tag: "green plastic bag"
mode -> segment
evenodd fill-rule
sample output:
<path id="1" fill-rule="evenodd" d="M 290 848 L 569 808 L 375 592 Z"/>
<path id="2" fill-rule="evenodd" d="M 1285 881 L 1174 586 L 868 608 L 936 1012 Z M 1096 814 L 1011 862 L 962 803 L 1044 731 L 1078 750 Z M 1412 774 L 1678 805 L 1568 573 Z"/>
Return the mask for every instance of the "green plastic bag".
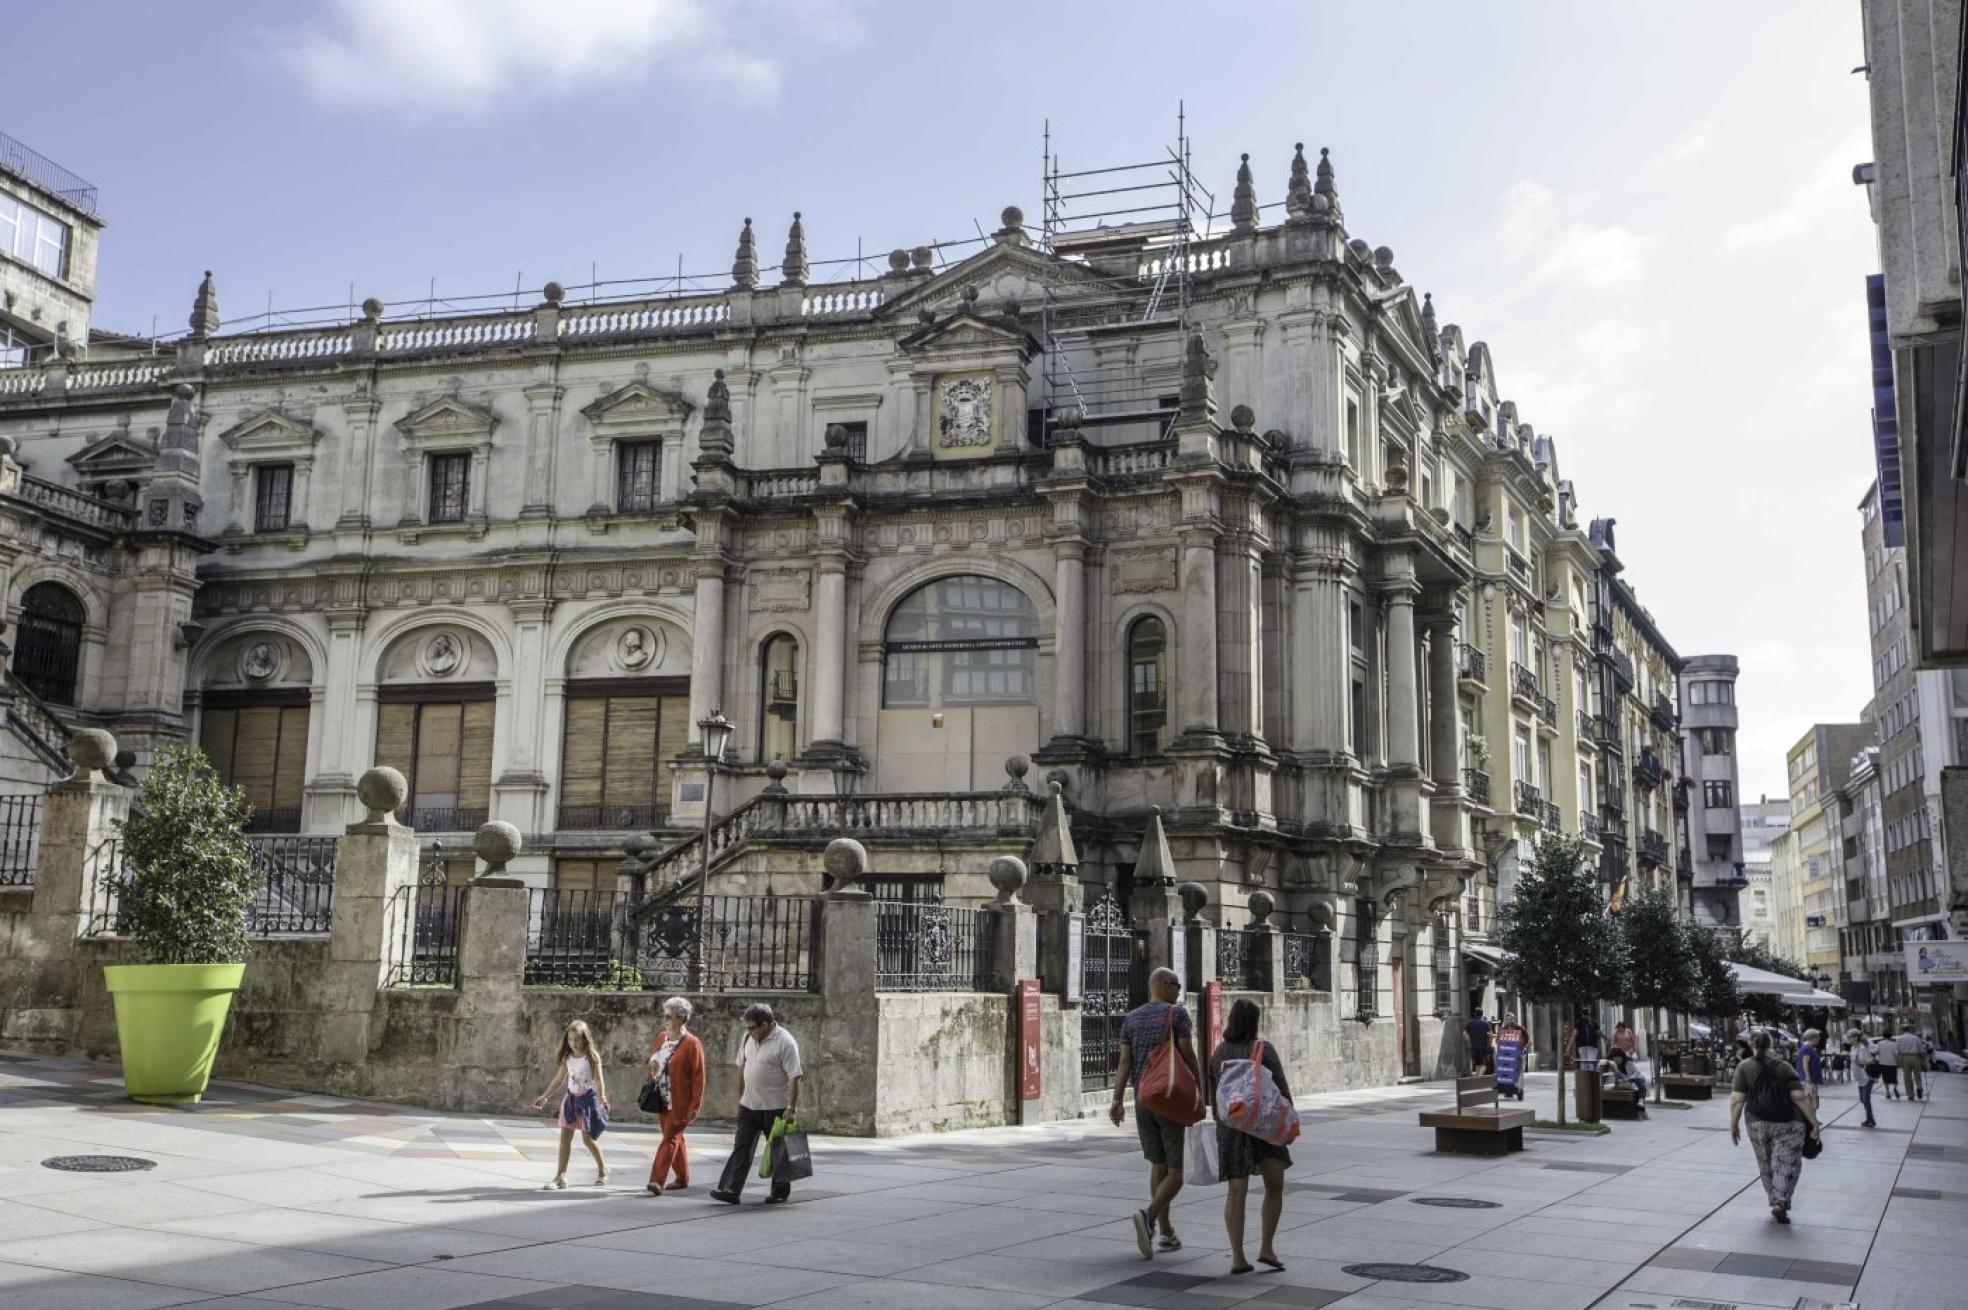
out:
<path id="1" fill-rule="evenodd" d="M 772 1169 L 775 1153 L 773 1145 L 793 1127 L 793 1122 L 789 1117 L 781 1116 L 776 1120 L 765 1141 L 764 1148 L 758 1169 L 758 1178 L 769 1179 L 772 1175 Z"/>

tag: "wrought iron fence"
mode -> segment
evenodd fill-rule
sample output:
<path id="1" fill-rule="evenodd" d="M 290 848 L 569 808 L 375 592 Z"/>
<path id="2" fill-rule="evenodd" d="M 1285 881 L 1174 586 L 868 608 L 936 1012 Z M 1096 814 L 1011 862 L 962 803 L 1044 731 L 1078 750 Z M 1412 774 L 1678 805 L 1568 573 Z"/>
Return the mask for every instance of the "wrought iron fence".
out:
<path id="1" fill-rule="evenodd" d="M 674 992 L 803 991 L 811 988 L 819 902 L 813 898 L 711 896 L 700 906 L 694 897 L 656 903 L 615 891 L 531 890 L 523 978 L 527 985 L 628 991 L 645 990 Z"/>
<path id="2" fill-rule="evenodd" d="M 1301 934 L 1287 933 L 1282 936 L 1284 988 L 1289 991 L 1302 990 L 1331 991 L 1331 937 L 1326 934 Z"/>
<path id="3" fill-rule="evenodd" d="M 1379 958 L 1377 941 L 1363 935 L 1357 943 L 1355 969 L 1357 1016 L 1364 1021 L 1378 1017 L 1378 972 Z"/>
<path id="4" fill-rule="evenodd" d="M 1270 933 L 1244 928 L 1225 928 L 1217 929 L 1217 977 L 1227 990 L 1272 991 L 1271 976 Z"/>
<path id="5" fill-rule="evenodd" d="M 643 985 L 631 923 L 635 897 L 615 891 L 575 889 L 534 889 L 529 892 L 529 911 L 523 979 L 525 985 L 640 990 Z"/>
<path id="6" fill-rule="evenodd" d="M 38 838 L 43 798 L 39 795 L 0 796 L 0 886 L 29 886 L 33 884 L 38 851 Z"/>
<path id="7" fill-rule="evenodd" d="M 259 935 L 282 933 L 325 933 L 330 930 L 333 911 L 336 841 L 333 837 L 259 836 L 249 839 L 253 865 L 262 882 L 247 912 L 248 933 Z"/>
<path id="8" fill-rule="evenodd" d="M 557 808 L 558 829 L 577 831 L 639 831 L 664 826 L 665 820 L 663 807 L 653 804 L 563 804 Z"/>
<path id="9" fill-rule="evenodd" d="M 457 961 L 462 902 L 465 888 L 434 881 L 400 888 L 392 897 L 386 928 L 392 963 L 384 985 L 392 987 L 455 986 L 457 979 Z"/>
<path id="10" fill-rule="evenodd" d="M 1465 790 L 1475 804 L 1487 807 L 1491 804 L 1491 778 L 1487 772 L 1474 768 L 1465 768 L 1463 776 Z"/>
<path id="11" fill-rule="evenodd" d="M 124 850 L 119 838 L 111 837 L 100 843 L 90 855 L 85 871 L 88 915 L 84 930 L 86 936 L 119 935 L 124 927 L 120 904 L 121 890 L 129 878 Z"/>
<path id="12" fill-rule="evenodd" d="M 399 822 L 419 832 L 474 832 L 488 820 L 489 810 L 485 807 L 450 808 L 444 807 L 414 807 L 406 805 L 397 811 L 395 816 Z"/>
<path id="13" fill-rule="evenodd" d="M 995 935 L 993 919 L 987 911 L 922 902 L 880 901 L 876 903 L 876 990 L 905 991 L 995 990 Z"/>
<path id="14" fill-rule="evenodd" d="M 861 884 L 877 901 L 894 901 L 940 903 L 944 900 L 945 875 L 939 873 L 905 874 L 877 874 L 865 878 Z"/>

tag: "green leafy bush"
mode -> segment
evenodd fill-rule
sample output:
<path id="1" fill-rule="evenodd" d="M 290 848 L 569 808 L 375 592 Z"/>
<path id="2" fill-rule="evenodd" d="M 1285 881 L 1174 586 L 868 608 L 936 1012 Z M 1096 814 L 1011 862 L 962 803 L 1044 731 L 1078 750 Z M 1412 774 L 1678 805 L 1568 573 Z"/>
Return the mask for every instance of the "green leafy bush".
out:
<path id="1" fill-rule="evenodd" d="M 252 810 L 242 789 L 222 784 L 201 751 L 179 747 L 163 754 L 149 769 L 129 818 L 119 824 L 126 875 L 120 890 L 118 921 L 121 932 L 137 941 L 147 964 L 214 964 L 244 961 L 247 952 L 246 913 L 260 886 L 244 831 Z"/>

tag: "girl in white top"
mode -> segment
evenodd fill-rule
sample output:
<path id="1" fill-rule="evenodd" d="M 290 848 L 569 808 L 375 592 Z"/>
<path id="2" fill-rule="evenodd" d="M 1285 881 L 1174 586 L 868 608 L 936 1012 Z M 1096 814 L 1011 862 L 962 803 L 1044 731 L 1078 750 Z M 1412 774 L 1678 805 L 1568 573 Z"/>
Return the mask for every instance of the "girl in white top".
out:
<path id="1" fill-rule="evenodd" d="M 602 1058 L 584 1021 L 576 1020 L 567 1027 L 557 1058 L 554 1076 L 545 1092 L 533 1103 L 535 1110 L 543 1109 L 564 1080 L 565 1086 L 557 1117 L 560 1134 L 557 1172 L 545 1189 L 564 1190 L 573 1134 L 578 1130 L 597 1167 L 596 1185 L 607 1183 L 607 1166 L 596 1140 L 605 1130 L 609 1107 Z"/>

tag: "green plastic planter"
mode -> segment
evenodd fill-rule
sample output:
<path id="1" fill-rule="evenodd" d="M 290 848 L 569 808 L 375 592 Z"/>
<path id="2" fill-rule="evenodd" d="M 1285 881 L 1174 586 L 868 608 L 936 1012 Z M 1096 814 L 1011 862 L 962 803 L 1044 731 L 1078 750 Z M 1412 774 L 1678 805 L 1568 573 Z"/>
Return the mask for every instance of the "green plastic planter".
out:
<path id="1" fill-rule="evenodd" d="M 224 964 L 104 965 L 105 986 L 113 997 L 126 1089 L 134 1101 L 159 1104 L 196 1103 L 206 1088 L 233 994 L 240 988 L 244 963 Z"/>

